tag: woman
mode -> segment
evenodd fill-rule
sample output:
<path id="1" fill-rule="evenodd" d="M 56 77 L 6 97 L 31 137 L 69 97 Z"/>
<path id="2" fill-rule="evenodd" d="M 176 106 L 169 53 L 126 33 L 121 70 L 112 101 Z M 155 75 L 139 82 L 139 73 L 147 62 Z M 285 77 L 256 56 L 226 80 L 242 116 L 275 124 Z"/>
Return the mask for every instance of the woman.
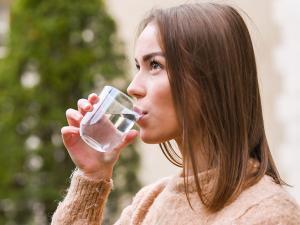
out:
<path id="1" fill-rule="evenodd" d="M 112 171 L 121 151 L 138 136 L 146 143 L 159 143 L 162 150 L 168 159 L 176 165 L 182 166 L 182 173 L 172 177 L 164 178 L 153 184 L 145 187 L 138 192 L 131 205 L 125 208 L 116 224 L 257 224 L 300 224 L 299 206 L 282 187 L 284 183 L 279 176 L 270 152 L 265 134 L 254 53 L 248 30 L 242 18 L 236 10 L 228 5 L 208 3 L 187 4 L 167 9 L 154 11 L 142 21 L 135 49 L 135 57 L 137 72 L 127 91 L 136 99 L 137 105 L 145 114 L 139 122 L 140 132 L 133 130 L 128 133 L 119 147 L 108 153 L 99 153 L 86 146 L 79 136 L 79 123 L 85 113 L 92 110 L 94 104 L 99 100 L 96 94 L 92 94 L 86 99 L 78 100 L 78 109 L 69 109 L 66 113 L 69 126 L 62 128 L 62 134 L 65 146 L 78 169 L 74 172 L 68 194 L 54 214 L 52 224 L 101 224 L 104 206 L 112 186 Z M 176 141 L 182 156 L 181 160 L 169 142 L 172 138 Z"/>

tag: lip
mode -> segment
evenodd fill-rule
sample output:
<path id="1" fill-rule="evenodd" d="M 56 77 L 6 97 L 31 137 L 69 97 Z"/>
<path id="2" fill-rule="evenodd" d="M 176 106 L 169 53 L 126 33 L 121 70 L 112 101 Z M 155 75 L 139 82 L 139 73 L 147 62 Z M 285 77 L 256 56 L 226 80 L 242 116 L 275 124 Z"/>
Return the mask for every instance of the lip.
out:
<path id="1" fill-rule="evenodd" d="M 140 115 L 139 119 L 135 122 L 140 126 L 144 126 L 145 124 L 145 119 L 147 118 L 148 112 L 139 107 L 135 105 L 133 108 L 133 111 Z"/>
<path id="2" fill-rule="evenodd" d="M 148 114 L 142 114 L 142 115 L 136 122 L 137 124 L 141 126 L 145 125 L 145 122 L 148 116 Z"/>
<path id="3" fill-rule="evenodd" d="M 137 106 L 134 106 L 133 109 L 133 111 L 139 114 L 140 115 L 142 115 L 142 117 L 148 113 L 148 112 L 142 109 Z"/>

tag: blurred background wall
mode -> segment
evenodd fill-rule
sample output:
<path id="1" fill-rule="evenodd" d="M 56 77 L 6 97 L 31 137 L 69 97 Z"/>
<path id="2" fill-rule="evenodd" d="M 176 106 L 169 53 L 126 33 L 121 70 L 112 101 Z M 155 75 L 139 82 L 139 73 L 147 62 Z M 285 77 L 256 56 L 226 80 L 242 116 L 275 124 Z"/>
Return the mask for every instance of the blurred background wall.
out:
<path id="1" fill-rule="evenodd" d="M 295 188 L 288 189 L 300 202 L 300 176 L 297 174 L 300 169 L 300 153 L 298 149 L 300 142 L 300 76 L 298 70 L 300 55 L 300 1 L 294 0 L 235 0 L 233 1 L 216 1 L 219 2 L 226 2 L 244 10 L 251 19 L 244 16 L 252 33 L 257 59 L 266 130 L 271 150 L 281 173 L 285 180 Z M 116 0 L 107 0 L 108 7 L 118 24 L 119 32 L 126 45 L 127 52 L 131 65 L 130 75 L 133 76 L 134 66 L 134 39 L 138 22 L 141 20 L 147 11 L 154 7 L 167 7 L 186 2 L 202 2 L 200 1 L 164 0 L 149 0 L 145 1 L 135 0 L 122 1 Z M 160 177 L 178 172 L 178 169 L 168 162 L 160 151 L 158 145 L 149 145 L 139 142 L 138 150 L 142 157 L 140 176 L 143 183 L 147 184 L 152 182 Z"/>

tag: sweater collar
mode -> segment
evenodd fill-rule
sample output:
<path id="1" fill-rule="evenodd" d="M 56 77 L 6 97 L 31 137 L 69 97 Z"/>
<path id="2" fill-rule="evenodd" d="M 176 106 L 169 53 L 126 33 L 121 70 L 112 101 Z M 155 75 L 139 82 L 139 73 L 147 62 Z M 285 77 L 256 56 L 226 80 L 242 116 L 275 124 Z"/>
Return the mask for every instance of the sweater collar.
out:
<path id="1" fill-rule="evenodd" d="M 198 173 L 198 178 L 200 186 L 204 194 L 208 194 L 210 191 L 216 180 L 216 169 L 212 169 Z M 180 192 L 184 193 L 185 189 L 183 173 L 181 170 L 179 173 L 172 177 L 167 186 L 169 186 L 167 188 L 171 191 Z M 197 188 L 195 180 L 195 178 L 192 174 L 191 176 L 187 176 L 186 180 L 187 186 L 187 192 L 190 193 L 197 192 Z M 249 159 L 248 164 L 248 170 L 247 172 L 249 175 L 257 172 L 260 164 L 257 160 L 251 159 Z"/>
<path id="2" fill-rule="evenodd" d="M 182 172 L 181 170 L 181 172 L 172 177 L 168 185 L 169 190 L 171 191 L 180 192 L 184 193 L 185 191 L 184 178 Z M 203 190 L 208 188 L 214 179 L 213 179 L 215 176 L 215 169 L 212 169 L 207 171 L 201 172 L 198 175 L 198 177 L 199 183 Z M 195 177 L 192 175 L 186 177 L 186 181 L 188 189 L 188 193 L 198 192 L 197 191 L 196 183 L 195 181 Z"/>

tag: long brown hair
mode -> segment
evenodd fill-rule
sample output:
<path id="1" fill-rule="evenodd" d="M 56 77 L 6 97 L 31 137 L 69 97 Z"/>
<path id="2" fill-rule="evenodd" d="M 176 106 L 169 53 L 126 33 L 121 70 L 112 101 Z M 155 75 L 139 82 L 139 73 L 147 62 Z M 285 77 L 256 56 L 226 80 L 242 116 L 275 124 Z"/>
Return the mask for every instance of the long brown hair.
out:
<path id="1" fill-rule="evenodd" d="M 212 211 L 218 211 L 237 197 L 245 187 L 249 187 L 257 182 L 266 174 L 270 175 L 276 183 L 283 184 L 272 158 L 265 134 L 255 57 L 250 34 L 242 17 L 236 9 L 226 4 L 206 3 L 186 4 L 175 7 L 164 9 L 155 9 L 141 22 L 139 34 L 149 23 L 154 23 L 158 29 L 158 38 L 166 59 L 166 64 L 174 104 L 182 134 L 182 161 L 178 160 L 180 157 L 173 148 L 170 142 L 161 143 L 160 146 L 167 158 L 177 166 L 182 166 L 185 179 L 185 185 L 187 193 L 186 171 L 188 166 L 192 167 L 198 194 L 203 203 Z M 197 154 L 205 155 L 209 168 L 216 168 L 216 180 L 209 199 L 204 197 L 198 177 L 198 167 Z M 257 172 L 248 177 L 247 168 L 249 159 L 254 159 L 260 162 Z"/>

